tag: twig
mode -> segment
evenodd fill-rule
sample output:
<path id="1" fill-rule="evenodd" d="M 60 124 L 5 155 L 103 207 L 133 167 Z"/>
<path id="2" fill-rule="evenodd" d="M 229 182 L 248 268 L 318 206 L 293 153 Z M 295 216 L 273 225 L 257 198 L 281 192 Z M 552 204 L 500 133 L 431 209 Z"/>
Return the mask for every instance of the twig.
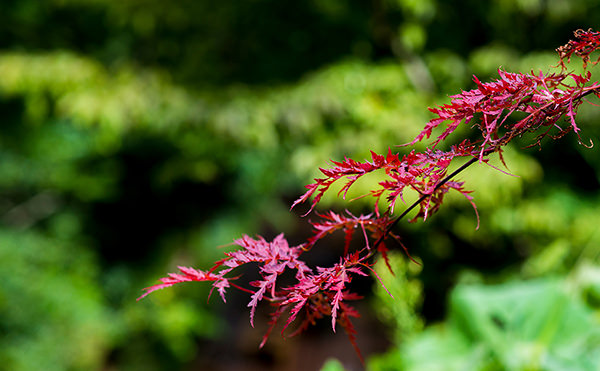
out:
<path id="1" fill-rule="evenodd" d="M 412 204 L 406 209 L 389 225 L 381 236 L 377 239 L 373 245 L 373 249 L 375 252 L 380 243 L 390 234 L 392 229 L 396 226 L 399 221 L 406 216 L 409 212 L 426 199 L 431 196 L 434 192 L 461 172 L 479 160 L 479 157 L 473 157 L 468 161 L 453 172 L 447 176 L 438 183 L 436 185 L 431 192 L 432 193 L 422 195 L 419 199 Z"/>

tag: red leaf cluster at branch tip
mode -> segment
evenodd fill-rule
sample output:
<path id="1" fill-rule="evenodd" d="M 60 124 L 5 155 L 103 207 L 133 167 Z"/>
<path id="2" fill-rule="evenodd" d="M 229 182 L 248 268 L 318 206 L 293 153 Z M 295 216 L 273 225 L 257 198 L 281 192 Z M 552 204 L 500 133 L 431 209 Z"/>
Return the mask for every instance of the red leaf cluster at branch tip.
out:
<path id="1" fill-rule="evenodd" d="M 560 64 L 564 71 L 565 67 L 565 59 L 568 64 L 573 54 L 582 58 L 584 68 L 587 68 L 587 64 L 589 61 L 589 55 L 600 48 L 600 32 L 596 32 L 591 29 L 586 31 L 579 29 L 574 32 L 575 39 L 570 41 L 566 44 L 556 49 L 559 54 L 560 60 Z M 597 64 L 599 60 L 595 60 L 592 64 Z"/>
<path id="2" fill-rule="evenodd" d="M 138 300 L 152 292 L 184 282 L 197 281 L 211 282 L 224 302 L 227 289 L 234 287 L 249 294 L 250 322 L 253 327 L 257 307 L 260 301 L 267 301 L 275 308 L 260 346 L 264 344 L 281 317 L 288 313 L 282 333 L 298 318 L 303 318 L 292 335 L 301 332 L 321 318 L 329 315 L 334 333 L 338 324 L 344 329 L 362 361 L 355 339 L 356 332 L 350 319 L 359 317 L 358 312 L 347 302 L 361 298 L 349 290 L 353 278 L 372 273 L 379 279 L 372 267 L 376 259 L 383 258 L 389 267 L 387 238 L 392 237 L 409 256 L 406 248 L 392 229 L 405 216 L 416 207 L 416 212 L 409 221 L 424 220 L 439 210 L 447 193 L 452 190 L 462 194 L 478 213 L 470 190 L 465 190 L 463 182 L 454 180 L 455 176 L 475 162 L 487 163 L 489 154 L 498 153 L 501 160 L 504 147 L 514 139 L 528 133 L 535 133 L 534 145 L 540 145 L 543 138 L 556 139 L 571 131 L 580 136 L 580 129 L 576 123 L 577 109 L 591 93 L 600 97 L 600 83 L 591 81 L 591 74 L 587 69 L 591 54 L 600 48 L 600 32 L 577 30 L 574 39 L 557 49 L 561 71 L 556 73 L 514 73 L 498 70 L 499 79 L 484 83 L 474 76 L 475 88 L 450 97 L 451 103 L 429 109 L 434 116 L 409 145 L 428 139 L 437 131 L 437 138 L 422 152 L 412 151 L 401 156 L 389 149 L 384 156 L 371 151 L 371 159 L 360 162 L 346 157 L 343 161 L 333 161 L 330 168 L 320 168 L 322 175 L 306 187 L 307 191 L 292 204 L 292 209 L 312 199 L 307 215 L 313 211 L 324 195 L 339 180 L 345 181 L 338 194 L 345 198 L 350 188 L 360 179 L 374 172 L 379 172 L 386 176 L 364 196 L 374 197 L 373 214 L 355 216 L 349 211 L 342 215 L 331 211 L 316 215 L 318 219 L 310 222 L 313 234 L 303 243 L 291 248 L 282 233 L 269 242 L 260 236 L 256 239 L 245 235 L 233 242 L 239 250 L 228 252 L 207 271 L 179 267 L 180 273 L 172 273 L 160 279 L 161 283 L 148 287 Z M 311 268 L 302 259 L 303 254 L 324 243 L 325 237 L 339 231 L 344 234 L 344 249 L 338 262 L 332 266 Z M 475 140 L 464 140 L 440 151 L 440 143 L 448 144 L 450 135 L 462 124 L 476 130 Z M 239 283 L 240 274 L 230 277 L 232 271 L 248 264 L 258 267 L 259 279 L 245 284 Z M 411 191 L 418 198 L 397 217 L 392 217 L 399 199 L 406 204 L 404 196 Z M 574 55 L 582 59 L 584 72 L 580 74 L 566 72 L 566 65 Z M 282 285 L 280 276 L 292 270 L 295 281 Z M 462 157 L 462 164 L 451 172 L 450 168 Z M 359 242 L 352 243 L 359 233 Z M 380 212 L 383 203 L 385 212 Z"/>
<path id="3" fill-rule="evenodd" d="M 552 128 L 559 130 L 552 138 L 557 139 L 572 130 L 578 134 L 579 130 L 574 119 L 578 106 L 583 102 L 583 98 L 591 93 L 598 94 L 597 90 L 600 86 L 597 82 L 590 84 L 591 72 L 580 75 L 568 73 L 551 74 L 533 73 L 527 74 L 506 72 L 499 69 L 500 79 L 484 84 L 474 77 L 477 88 L 451 97 L 451 103 L 430 110 L 436 117 L 429 121 L 424 129 L 410 144 L 429 138 L 434 130 L 442 123 L 447 122 L 447 127 L 432 144 L 433 148 L 444 140 L 462 123 L 479 128 L 481 139 L 470 145 L 468 150 L 477 151 L 480 160 L 494 152 L 501 152 L 503 147 L 516 137 L 528 132 L 539 132 L 535 144 L 540 144 L 542 139 L 549 134 Z M 558 124 L 559 120 L 569 118 L 569 126 L 563 130 Z M 518 121 L 508 119 L 518 112 L 526 116 Z M 570 84 L 571 79 L 575 84 Z"/>

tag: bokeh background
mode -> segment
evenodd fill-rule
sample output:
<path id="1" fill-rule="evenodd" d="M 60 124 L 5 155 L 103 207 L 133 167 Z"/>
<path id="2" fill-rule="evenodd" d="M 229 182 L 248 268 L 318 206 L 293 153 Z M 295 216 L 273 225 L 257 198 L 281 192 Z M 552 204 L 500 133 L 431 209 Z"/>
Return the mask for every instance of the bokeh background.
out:
<path id="1" fill-rule="evenodd" d="M 1 0 L 0 9 L 0 367 L 9 370 L 313 370 L 362 369 L 342 330 L 333 335 L 327 319 L 302 336 L 283 340 L 276 329 L 264 350 L 258 350 L 270 308 L 262 307 L 255 329 L 249 326 L 247 296 L 230 291 L 226 305 L 214 297 L 207 303 L 208 286 L 189 284 L 156 293 L 137 303 L 141 290 L 180 265 L 207 268 L 227 250 L 227 244 L 244 233 L 270 238 L 283 231 L 293 244 L 306 237 L 310 227 L 289 206 L 329 159 L 368 158 L 370 149 L 380 152 L 411 140 L 430 117 L 427 107 L 448 102 L 448 96 L 473 87 L 472 74 L 483 80 L 495 78 L 498 67 L 511 71 L 548 71 L 557 63 L 555 48 L 567 42 L 576 28 L 600 27 L 600 3 L 594 0 L 310 0 L 291 2 L 271 0 L 169 1 L 147 0 Z M 532 137 L 510 146 L 504 155 L 514 178 L 485 166 L 473 166 L 459 176 L 474 192 L 482 224 L 477 231 L 475 214 L 462 197 L 450 198 L 441 211 L 425 223 L 401 223 L 397 230 L 420 266 L 399 253 L 392 256 L 396 277 L 379 270 L 394 300 L 373 279 L 358 283 L 356 289 L 366 297 L 358 306 L 363 316 L 356 321 L 359 343 L 372 370 L 600 370 L 600 150 L 583 148 L 572 135 L 558 141 L 546 140 L 541 151 L 527 147 Z M 588 104 L 580 109 L 578 121 L 584 139 L 600 143 L 600 109 Z M 340 250 L 333 239 L 313 250 L 311 264 L 332 264 Z M 369 211 L 368 200 L 347 203 L 330 196 L 323 203 L 337 210 Z M 356 187 L 368 190 L 369 180 Z"/>

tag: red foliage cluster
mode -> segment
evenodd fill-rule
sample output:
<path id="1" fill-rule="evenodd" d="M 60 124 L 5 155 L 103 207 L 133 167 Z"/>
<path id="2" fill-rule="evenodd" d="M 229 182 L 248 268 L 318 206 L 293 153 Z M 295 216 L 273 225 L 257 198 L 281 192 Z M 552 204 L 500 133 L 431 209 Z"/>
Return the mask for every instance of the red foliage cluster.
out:
<path id="1" fill-rule="evenodd" d="M 309 190 L 292 204 L 292 208 L 308 199 L 316 193 L 307 215 L 321 199 L 325 192 L 339 179 L 346 178 L 346 182 L 340 191 L 345 196 L 348 190 L 360 177 L 377 170 L 384 170 L 388 179 L 379 182 L 380 189 L 371 190 L 370 194 L 376 198 L 375 207 L 376 216 L 380 215 L 379 207 L 380 198 L 387 193 L 386 201 L 389 203 L 385 214 L 392 214 L 398 198 L 402 200 L 405 189 L 416 191 L 418 194 L 431 196 L 420 202 L 421 210 L 411 221 L 421 218 L 426 219 L 430 209 L 437 210 L 442 203 L 444 194 L 453 189 L 459 191 L 470 199 L 469 192 L 464 190 L 462 182 L 447 182 L 440 184 L 441 180 L 446 177 L 449 165 L 455 157 L 466 156 L 470 155 L 464 141 L 461 145 L 455 146 L 446 152 L 427 149 L 424 153 L 413 151 L 399 159 L 398 153 L 393 155 L 390 148 L 386 156 L 380 155 L 372 152 L 372 161 L 359 162 L 347 158 L 342 162 L 333 161 L 335 167 L 328 169 L 320 169 L 325 177 L 315 179 L 315 183 L 305 186 Z"/>
<path id="2" fill-rule="evenodd" d="M 575 122 L 576 111 L 585 96 L 591 93 L 598 94 L 599 82 L 587 85 L 591 79 L 591 72 L 580 75 L 563 72 L 559 74 L 511 73 L 499 70 L 500 79 L 484 84 L 474 77 L 477 88 L 451 97 L 451 103 L 437 108 L 429 108 L 437 117 L 429 121 L 424 129 L 410 145 L 429 137 L 434 129 L 444 122 L 449 122 L 443 133 L 433 142 L 432 148 L 444 140 L 463 122 L 468 126 L 476 116 L 479 120 L 472 125 L 479 127 L 482 137 L 480 141 L 466 145 L 465 151 L 479 149 L 479 159 L 493 152 L 501 152 L 502 148 L 514 138 L 528 132 L 538 132 L 541 127 L 548 127 L 538 135 L 537 144 L 555 127 L 560 131 L 552 138 L 559 138 L 571 130 L 578 133 L 579 129 Z M 569 127 L 562 129 L 556 123 L 565 116 L 569 118 Z M 507 119 L 517 112 L 525 113 L 525 117 L 516 122 Z M 568 77 L 574 81 L 575 85 L 567 84 Z M 501 129 L 505 130 L 501 136 Z"/>
<path id="3" fill-rule="evenodd" d="M 269 243 L 261 237 L 257 239 L 244 236 L 233 243 L 241 248 L 233 252 L 229 252 L 208 271 L 179 267 L 181 274 L 173 274 L 161 279 L 162 283 L 147 288 L 141 298 L 156 290 L 189 281 L 209 281 L 225 302 L 226 289 L 233 287 L 249 293 L 250 321 L 253 326 L 257 304 L 264 299 L 276 308 L 271 315 L 270 327 L 262 341 L 263 346 L 273 328 L 285 313 L 289 313 L 282 332 L 302 314 L 302 322 L 293 334 L 300 332 L 324 316 L 331 316 L 333 331 L 338 323 L 343 327 L 360 356 L 350 318 L 360 316 L 346 301 L 360 299 L 348 289 L 353 277 L 376 274 L 371 267 L 379 255 L 387 261 L 385 240 L 390 236 L 399 242 L 399 237 L 390 231 L 394 225 L 411 210 L 418 206 L 419 210 L 410 221 L 424 220 L 439 209 L 447 192 L 454 190 L 465 196 L 475 208 L 473 200 L 463 182 L 453 181 L 453 177 L 475 162 L 487 162 L 487 156 L 497 152 L 501 156 L 503 147 L 515 138 L 529 132 L 537 133 L 534 145 L 539 145 L 544 137 L 558 138 L 572 130 L 579 135 L 579 129 L 575 121 L 577 109 L 588 94 L 600 95 L 600 83 L 591 81 L 591 73 L 586 70 L 590 54 L 600 48 L 600 32 L 577 30 L 573 41 L 557 49 L 563 71 L 554 74 L 532 73 L 512 73 L 499 70 L 499 79 L 484 84 L 475 77 L 476 88 L 451 97 L 451 103 L 430 110 L 435 116 L 409 145 L 430 137 L 444 121 L 448 125 L 425 152 L 412 151 L 401 157 L 389 150 L 385 156 L 372 152 L 370 160 L 360 162 L 347 158 L 340 162 L 333 161 L 333 167 L 320 169 L 324 176 L 306 186 L 307 191 L 293 203 L 292 208 L 312 198 L 308 215 L 334 183 L 342 178 L 346 181 L 339 193 L 345 197 L 350 187 L 360 178 L 375 171 L 383 171 L 387 177 L 369 194 L 375 198 L 374 214 L 355 216 L 348 212 L 344 215 L 330 211 L 319 216 L 320 220 L 310 222 L 313 227 L 313 235 L 304 243 L 291 248 L 282 234 Z M 301 258 L 302 254 L 313 248 L 323 237 L 340 230 L 345 234 L 344 254 L 333 267 L 311 269 Z M 435 148 L 444 141 L 462 124 L 477 128 L 482 137 L 475 141 L 464 140 L 444 151 Z M 242 287 L 234 282 L 238 277 L 229 275 L 233 270 L 248 263 L 258 264 L 261 279 L 250 283 L 250 288 Z M 406 190 L 416 192 L 419 198 L 398 217 L 391 218 L 398 199 L 403 200 Z M 580 56 L 584 64 L 584 74 L 567 73 L 564 62 L 569 62 L 572 55 Z M 296 284 L 281 287 L 277 279 L 287 270 L 295 271 Z M 350 248 L 356 230 L 360 230 L 365 243 L 359 248 Z M 469 160 L 449 175 L 449 166 L 460 156 Z M 381 213 L 379 208 L 383 195 L 386 203 L 385 213 Z M 561 119 L 566 119 L 568 126 L 563 129 L 558 124 Z M 521 112 L 521 119 L 513 120 L 516 112 Z"/>
<path id="4" fill-rule="evenodd" d="M 570 41 L 566 44 L 556 49 L 559 54 L 561 67 L 565 68 L 565 60 L 570 63 L 570 59 L 573 54 L 582 58 L 585 69 L 589 60 L 589 55 L 600 48 L 600 32 L 594 32 L 591 28 L 586 31 L 579 29 L 574 32 L 575 39 Z M 598 60 L 594 62 L 594 64 L 598 63 Z"/>
<path id="5" fill-rule="evenodd" d="M 254 316 L 258 303 L 262 300 L 266 300 L 278 308 L 272 314 L 271 326 L 265 335 L 261 347 L 266 341 L 268 336 L 282 314 L 289 311 L 289 315 L 282 332 L 289 326 L 300 313 L 305 314 L 299 330 L 306 328 L 317 319 L 327 315 L 332 316 L 332 325 L 334 332 L 338 319 L 358 352 L 354 339 L 354 329 L 349 318 L 358 316 L 356 310 L 344 301 L 359 299 L 358 295 L 348 291 L 347 286 L 355 275 L 367 276 L 364 270 L 373 271 L 368 260 L 375 251 L 368 245 L 369 238 L 376 239 L 382 237 L 391 221 L 388 217 L 373 218 L 369 215 L 354 216 L 348 212 L 348 217 L 331 212 L 321 216 L 322 222 L 311 222 L 314 228 L 314 234 L 306 243 L 291 248 L 281 233 L 271 243 L 260 237 L 256 239 L 245 236 L 233 242 L 242 249 L 225 253 L 227 257 L 215 263 L 213 267 L 207 271 L 197 270 L 192 268 L 178 267 L 182 274 L 172 273 L 167 277 L 161 279 L 162 283 L 146 288 L 146 291 L 138 300 L 152 292 L 183 282 L 196 281 L 212 282 L 213 288 L 217 290 L 224 302 L 226 289 L 233 286 L 250 294 L 250 322 L 254 327 Z M 338 230 L 344 230 L 347 242 L 344 255 L 340 262 L 329 268 L 316 267 L 316 273 L 298 258 L 325 236 Z M 254 289 L 242 288 L 234 282 L 240 276 L 227 276 L 231 271 L 248 263 L 258 263 L 261 279 L 249 283 Z M 367 246 L 356 251 L 349 251 L 349 244 L 354 230 L 360 228 L 362 232 Z M 286 287 L 279 287 L 277 280 L 287 269 L 295 271 L 296 284 Z M 386 252 L 385 244 L 381 243 L 376 249 L 385 256 Z M 397 238 L 393 233 L 388 235 Z"/>

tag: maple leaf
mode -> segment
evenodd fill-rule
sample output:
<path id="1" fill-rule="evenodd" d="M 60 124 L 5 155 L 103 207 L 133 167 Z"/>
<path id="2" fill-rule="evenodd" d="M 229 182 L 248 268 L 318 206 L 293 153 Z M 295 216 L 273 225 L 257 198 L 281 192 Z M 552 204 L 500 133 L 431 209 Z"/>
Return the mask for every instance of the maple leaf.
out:
<path id="1" fill-rule="evenodd" d="M 574 32 L 575 40 L 571 40 L 566 44 L 556 49 L 559 54 L 560 60 L 560 64 L 564 70 L 566 67 L 564 63 L 565 59 L 569 62 L 572 55 L 574 54 L 582 58 L 584 69 L 587 68 L 587 64 L 589 61 L 589 55 L 600 48 L 600 32 L 597 32 L 590 28 L 586 31 L 579 29 Z M 598 63 L 598 60 L 592 63 L 594 64 Z"/>
<path id="2" fill-rule="evenodd" d="M 360 360 L 364 365 L 364 359 L 359 348 L 356 343 L 356 331 L 350 319 L 351 317 L 358 318 L 361 316 L 356 309 L 349 305 L 346 301 L 357 300 L 362 299 L 362 296 L 344 290 L 341 295 L 342 299 L 338 301 L 339 309 L 337 315 L 337 322 L 342 327 Z M 298 327 L 290 336 L 295 336 L 303 332 L 311 325 L 315 325 L 317 320 L 331 314 L 331 309 L 330 296 L 323 292 L 319 292 L 309 298 L 305 307 L 305 313 L 303 321 Z"/>
<path id="3" fill-rule="evenodd" d="M 154 291 L 175 285 L 179 283 L 186 282 L 196 281 L 200 282 L 205 281 L 213 282 L 213 288 L 217 288 L 218 291 L 223 301 L 226 302 L 225 293 L 230 284 L 228 279 L 224 278 L 221 274 L 215 274 L 211 272 L 206 272 L 190 268 L 179 266 L 178 269 L 184 274 L 169 273 L 168 277 L 166 277 L 159 279 L 162 283 L 145 288 L 145 293 L 137 298 L 138 301 Z"/>
<path id="4" fill-rule="evenodd" d="M 139 300 L 154 291 L 180 283 L 192 281 L 213 281 L 213 288 L 217 289 L 221 297 L 225 302 L 225 290 L 231 285 L 251 294 L 251 299 L 248 305 L 250 309 L 250 323 L 254 327 L 254 317 L 257 306 L 267 292 L 272 300 L 277 296 L 276 291 L 277 278 L 287 269 L 296 269 L 296 278 L 301 279 L 312 270 L 302 261 L 298 259 L 304 250 L 300 247 L 290 247 L 285 237 L 281 234 L 274 238 L 273 242 L 268 242 L 260 235 L 257 240 L 245 235 L 233 242 L 243 249 L 225 253 L 227 257 L 219 261 L 207 272 L 190 268 L 178 267 L 184 275 L 172 273 L 167 277 L 159 279 L 163 283 L 146 288 L 146 292 L 137 299 Z M 225 275 L 234 269 L 248 263 L 260 263 L 259 271 L 261 279 L 250 283 L 251 286 L 259 288 L 255 291 L 240 287 L 229 281 L 233 278 L 225 278 Z"/>
<path id="5" fill-rule="evenodd" d="M 305 215 L 309 214 L 320 200 L 326 191 L 338 180 L 345 177 L 347 181 L 338 193 L 345 197 L 350 187 L 361 177 L 376 170 L 400 165 L 400 161 L 397 154 L 393 154 L 389 148 L 387 156 L 379 155 L 371 150 L 372 160 L 363 162 L 356 161 L 352 159 L 345 158 L 343 162 L 331 161 L 335 166 L 329 169 L 323 168 L 318 168 L 326 178 L 314 178 L 315 182 L 305 186 L 308 190 L 293 203 L 291 208 L 307 200 L 312 196 L 315 195 L 310 208 Z"/>
<path id="6" fill-rule="evenodd" d="M 359 267 L 354 266 L 346 267 L 345 263 L 341 261 L 330 268 L 317 267 L 318 273 L 307 276 L 291 288 L 288 297 L 281 305 L 294 304 L 289 317 L 285 325 L 284 329 L 292 323 L 300 311 L 307 303 L 310 298 L 322 292 L 329 299 L 330 313 L 332 317 L 332 328 L 335 333 L 335 326 L 340 303 L 344 297 L 344 291 L 347 283 L 351 282 L 351 277 L 350 273 L 367 276 Z"/>
<path id="7" fill-rule="evenodd" d="M 301 279 L 310 270 L 303 261 L 297 259 L 303 251 L 299 246 L 291 248 L 282 233 L 271 242 L 267 242 L 264 238 L 253 239 L 246 235 L 234 242 L 244 249 L 225 254 L 230 258 L 223 261 L 222 264 L 232 269 L 244 264 L 252 262 L 261 263 L 259 270 L 262 279 L 258 281 L 254 281 L 250 284 L 259 289 L 252 294 L 248 307 L 250 307 L 250 323 L 254 327 L 254 317 L 257 306 L 267 291 L 270 291 L 271 298 L 276 297 L 276 285 L 277 277 L 283 273 L 286 269 L 296 269 L 296 276 Z"/>
<path id="8" fill-rule="evenodd" d="M 349 247 L 353 233 L 356 228 L 360 227 L 365 241 L 365 246 L 369 249 L 369 241 L 367 231 L 373 233 L 385 230 L 390 221 L 389 216 L 375 217 L 371 214 L 354 216 L 350 211 L 346 210 L 347 216 L 330 211 L 324 214 L 317 214 L 322 220 L 317 222 L 309 221 L 315 230 L 313 236 L 308 239 L 304 249 L 310 249 L 315 243 L 329 234 L 341 229 L 345 234 L 344 257 L 348 254 Z"/>
<path id="9" fill-rule="evenodd" d="M 352 317 L 359 318 L 360 314 L 352 307 L 345 302 L 341 302 L 340 306 L 342 310 L 340 314 L 339 322 L 342 327 L 346 333 L 355 351 L 361 362 L 364 364 L 364 358 L 356 342 L 356 335 L 357 333 L 350 319 Z M 351 293 L 349 293 L 344 296 L 344 300 L 356 300 L 361 299 L 361 297 Z"/>

